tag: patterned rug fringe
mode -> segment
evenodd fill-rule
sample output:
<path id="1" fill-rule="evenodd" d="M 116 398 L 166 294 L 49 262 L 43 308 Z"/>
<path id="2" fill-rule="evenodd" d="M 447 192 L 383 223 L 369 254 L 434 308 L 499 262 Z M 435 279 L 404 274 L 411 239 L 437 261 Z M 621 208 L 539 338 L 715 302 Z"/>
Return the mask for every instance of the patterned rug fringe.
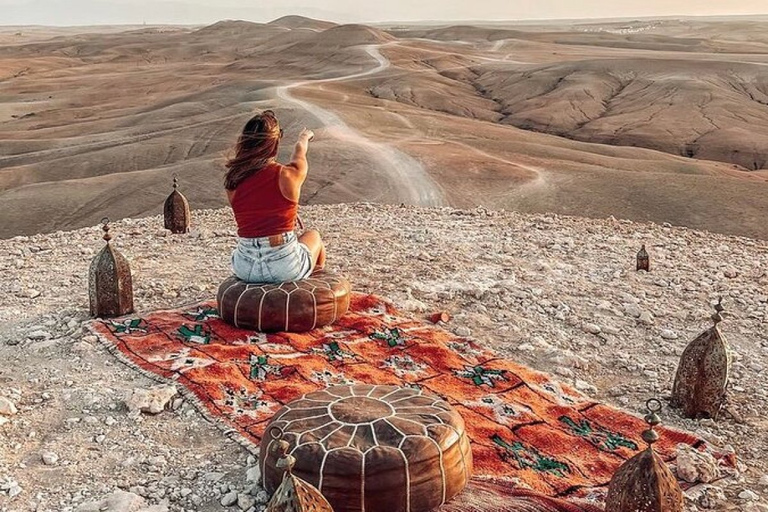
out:
<path id="1" fill-rule="evenodd" d="M 259 445 L 248 439 L 224 419 L 213 416 L 203 402 L 190 390 L 174 379 L 167 378 L 143 368 L 121 352 L 117 346 L 108 338 L 96 329 L 93 322 L 85 324 L 89 332 L 96 336 L 102 346 L 121 363 L 127 367 L 160 384 L 172 385 L 183 398 L 191 403 L 204 419 L 216 427 L 228 438 L 240 445 L 257 458 L 259 454 Z"/>

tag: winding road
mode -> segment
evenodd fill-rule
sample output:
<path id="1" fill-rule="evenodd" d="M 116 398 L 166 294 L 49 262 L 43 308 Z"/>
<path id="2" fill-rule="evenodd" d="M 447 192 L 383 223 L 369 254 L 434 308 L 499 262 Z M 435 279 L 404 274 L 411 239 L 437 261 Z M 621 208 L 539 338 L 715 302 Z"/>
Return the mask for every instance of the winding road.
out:
<path id="1" fill-rule="evenodd" d="M 389 177 L 396 196 L 400 202 L 420 206 L 443 206 L 445 202 L 439 187 L 419 162 L 409 155 L 388 144 L 371 140 L 363 134 L 347 125 L 343 120 L 334 113 L 310 102 L 296 98 L 291 94 L 292 90 L 302 86 L 353 80 L 376 74 L 390 68 L 390 61 L 379 52 L 381 45 L 367 45 L 363 47 L 368 54 L 376 60 L 377 66 L 365 71 L 326 79 L 301 81 L 276 87 L 275 94 L 279 99 L 292 104 L 304 110 L 319 120 L 327 130 L 329 135 L 341 141 L 353 144 L 367 151 L 381 167 L 385 174 Z"/>

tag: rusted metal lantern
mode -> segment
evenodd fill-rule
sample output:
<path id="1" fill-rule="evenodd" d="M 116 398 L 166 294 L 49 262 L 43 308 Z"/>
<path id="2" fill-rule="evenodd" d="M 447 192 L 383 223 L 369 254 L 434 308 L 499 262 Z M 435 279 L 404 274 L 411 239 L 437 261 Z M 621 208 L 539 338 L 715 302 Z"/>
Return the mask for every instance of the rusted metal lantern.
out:
<path id="1" fill-rule="evenodd" d="M 650 399 L 646 405 L 649 412 L 645 419 L 650 428 L 643 432 L 642 436 L 648 447 L 625 463 L 617 470 L 609 484 L 605 510 L 612 512 L 683 512 L 684 508 L 683 493 L 673 473 L 653 449 L 653 444 L 660 438 L 654 427 L 660 423 L 658 414 L 661 410 L 661 403 L 655 399 Z"/>
<path id="2" fill-rule="evenodd" d="M 189 231 L 191 217 L 189 203 L 183 194 L 178 191 L 178 179 L 174 174 L 173 181 L 173 190 L 164 203 L 164 227 L 175 234 L 183 234 Z"/>
<path id="3" fill-rule="evenodd" d="M 104 318 L 120 316 L 132 313 L 134 309 L 131 271 L 127 260 L 109 243 L 112 237 L 109 233 L 109 218 L 102 219 L 104 233 L 103 238 L 107 245 L 93 258 L 89 272 L 89 288 L 90 312 L 92 316 Z"/>
<path id="4" fill-rule="evenodd" d="M 277 467 L 285 470 L 282 482 L 266 506 L 266 512 L 333 512 L 333 508 L 317 488 L 292 474 L 292 469 L 296 462 L 295 458 L 287 453 L 289 448 L 290 444 L 282 438 L 283 433 L 279 428 L 273 427 L 270 431 L 270 435 L 277 441 L 272 448 L 280 457 L 276 463 Z"/>
<path id="5" fill-rule="evenodd" d="M 645 245 L 643 243 L 640 250 L 637 254 L 637 265 L 636 270 L 638 271 L 643 270 L 647 272 L 651 271 L 650 270 L 649 265 L 649 255 L 646 250 Z"/>
<path id="6" fill-rule="evenodd" d="M 715 307 L 715 313 L 711 316 L 714 325 L 702 333 L 687 346 L 682 355 L 673 386 L 671 404 L 675 407 L 682 409 L 683 415 L 689 418 L 709 418 L 716 419 L 726 398 L 726 391 L 731 365 L 731 351 L 727 341 L 720 331 L 718 325 L 722 320 L 721 312 L 724 310 L 721 297 Z"/>

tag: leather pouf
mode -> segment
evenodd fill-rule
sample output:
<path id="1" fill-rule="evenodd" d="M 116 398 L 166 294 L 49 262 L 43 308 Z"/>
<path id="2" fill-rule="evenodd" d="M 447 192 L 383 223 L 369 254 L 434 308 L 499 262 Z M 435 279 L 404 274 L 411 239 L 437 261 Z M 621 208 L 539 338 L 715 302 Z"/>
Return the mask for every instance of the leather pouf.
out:
<path id="1" fill-rule="evenodd" d="M 325 390 L 311 393 L 284 406 L 271 420 L 261 445 L 260 458 L 265 489 L 271 494 L 281 482 L 283 470 L 276 468 L 277 457 L 274 432 L 282 430 L 282 438 L 290 444 L 289 453 L 297 460 L 292 473 L 317 487 L 337 512 L 425 512 L 435 509 L 461 491 L 470 480 L 472 469 L 471 449 L 461 416 L 446 402 L 435 396 L 423 394 L 420 389 L 391 386 L 349 385 L 331 387 Z"/>
<path id="2" fill-rule="evenodd" d="M 289 332 L 304 332 L 333 323 L 348 310 L 350 299 L 350 284 L 345 278 L 326 271 L 318 271 L 305 280 L 275 284 L 256 284 L 243 282 L 233 275 L 220 285 L 217 296 L 220 317 L 226 322 L 240 328 L 268 332 L 284 331 Z"/>

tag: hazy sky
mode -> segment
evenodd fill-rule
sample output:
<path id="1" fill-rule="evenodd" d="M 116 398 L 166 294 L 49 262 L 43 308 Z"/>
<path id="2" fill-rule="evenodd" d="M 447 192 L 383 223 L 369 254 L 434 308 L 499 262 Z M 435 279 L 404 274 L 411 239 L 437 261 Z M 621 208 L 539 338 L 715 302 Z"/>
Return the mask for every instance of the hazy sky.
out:
<path id="1" fill-rule="evenodd" d="M 0 25 L 27 24 L 72 25 L 110 23 L 209 23 L 222 19 L 244 19 L 254 21 L 267 21 L 286 14 L 298 14 L 341 22 L 407 21 L 414 20 L 495 20 L 688 15 L 768 14 L 768 0 L 485 0 L 197 0 L 0 0 Z"/>

